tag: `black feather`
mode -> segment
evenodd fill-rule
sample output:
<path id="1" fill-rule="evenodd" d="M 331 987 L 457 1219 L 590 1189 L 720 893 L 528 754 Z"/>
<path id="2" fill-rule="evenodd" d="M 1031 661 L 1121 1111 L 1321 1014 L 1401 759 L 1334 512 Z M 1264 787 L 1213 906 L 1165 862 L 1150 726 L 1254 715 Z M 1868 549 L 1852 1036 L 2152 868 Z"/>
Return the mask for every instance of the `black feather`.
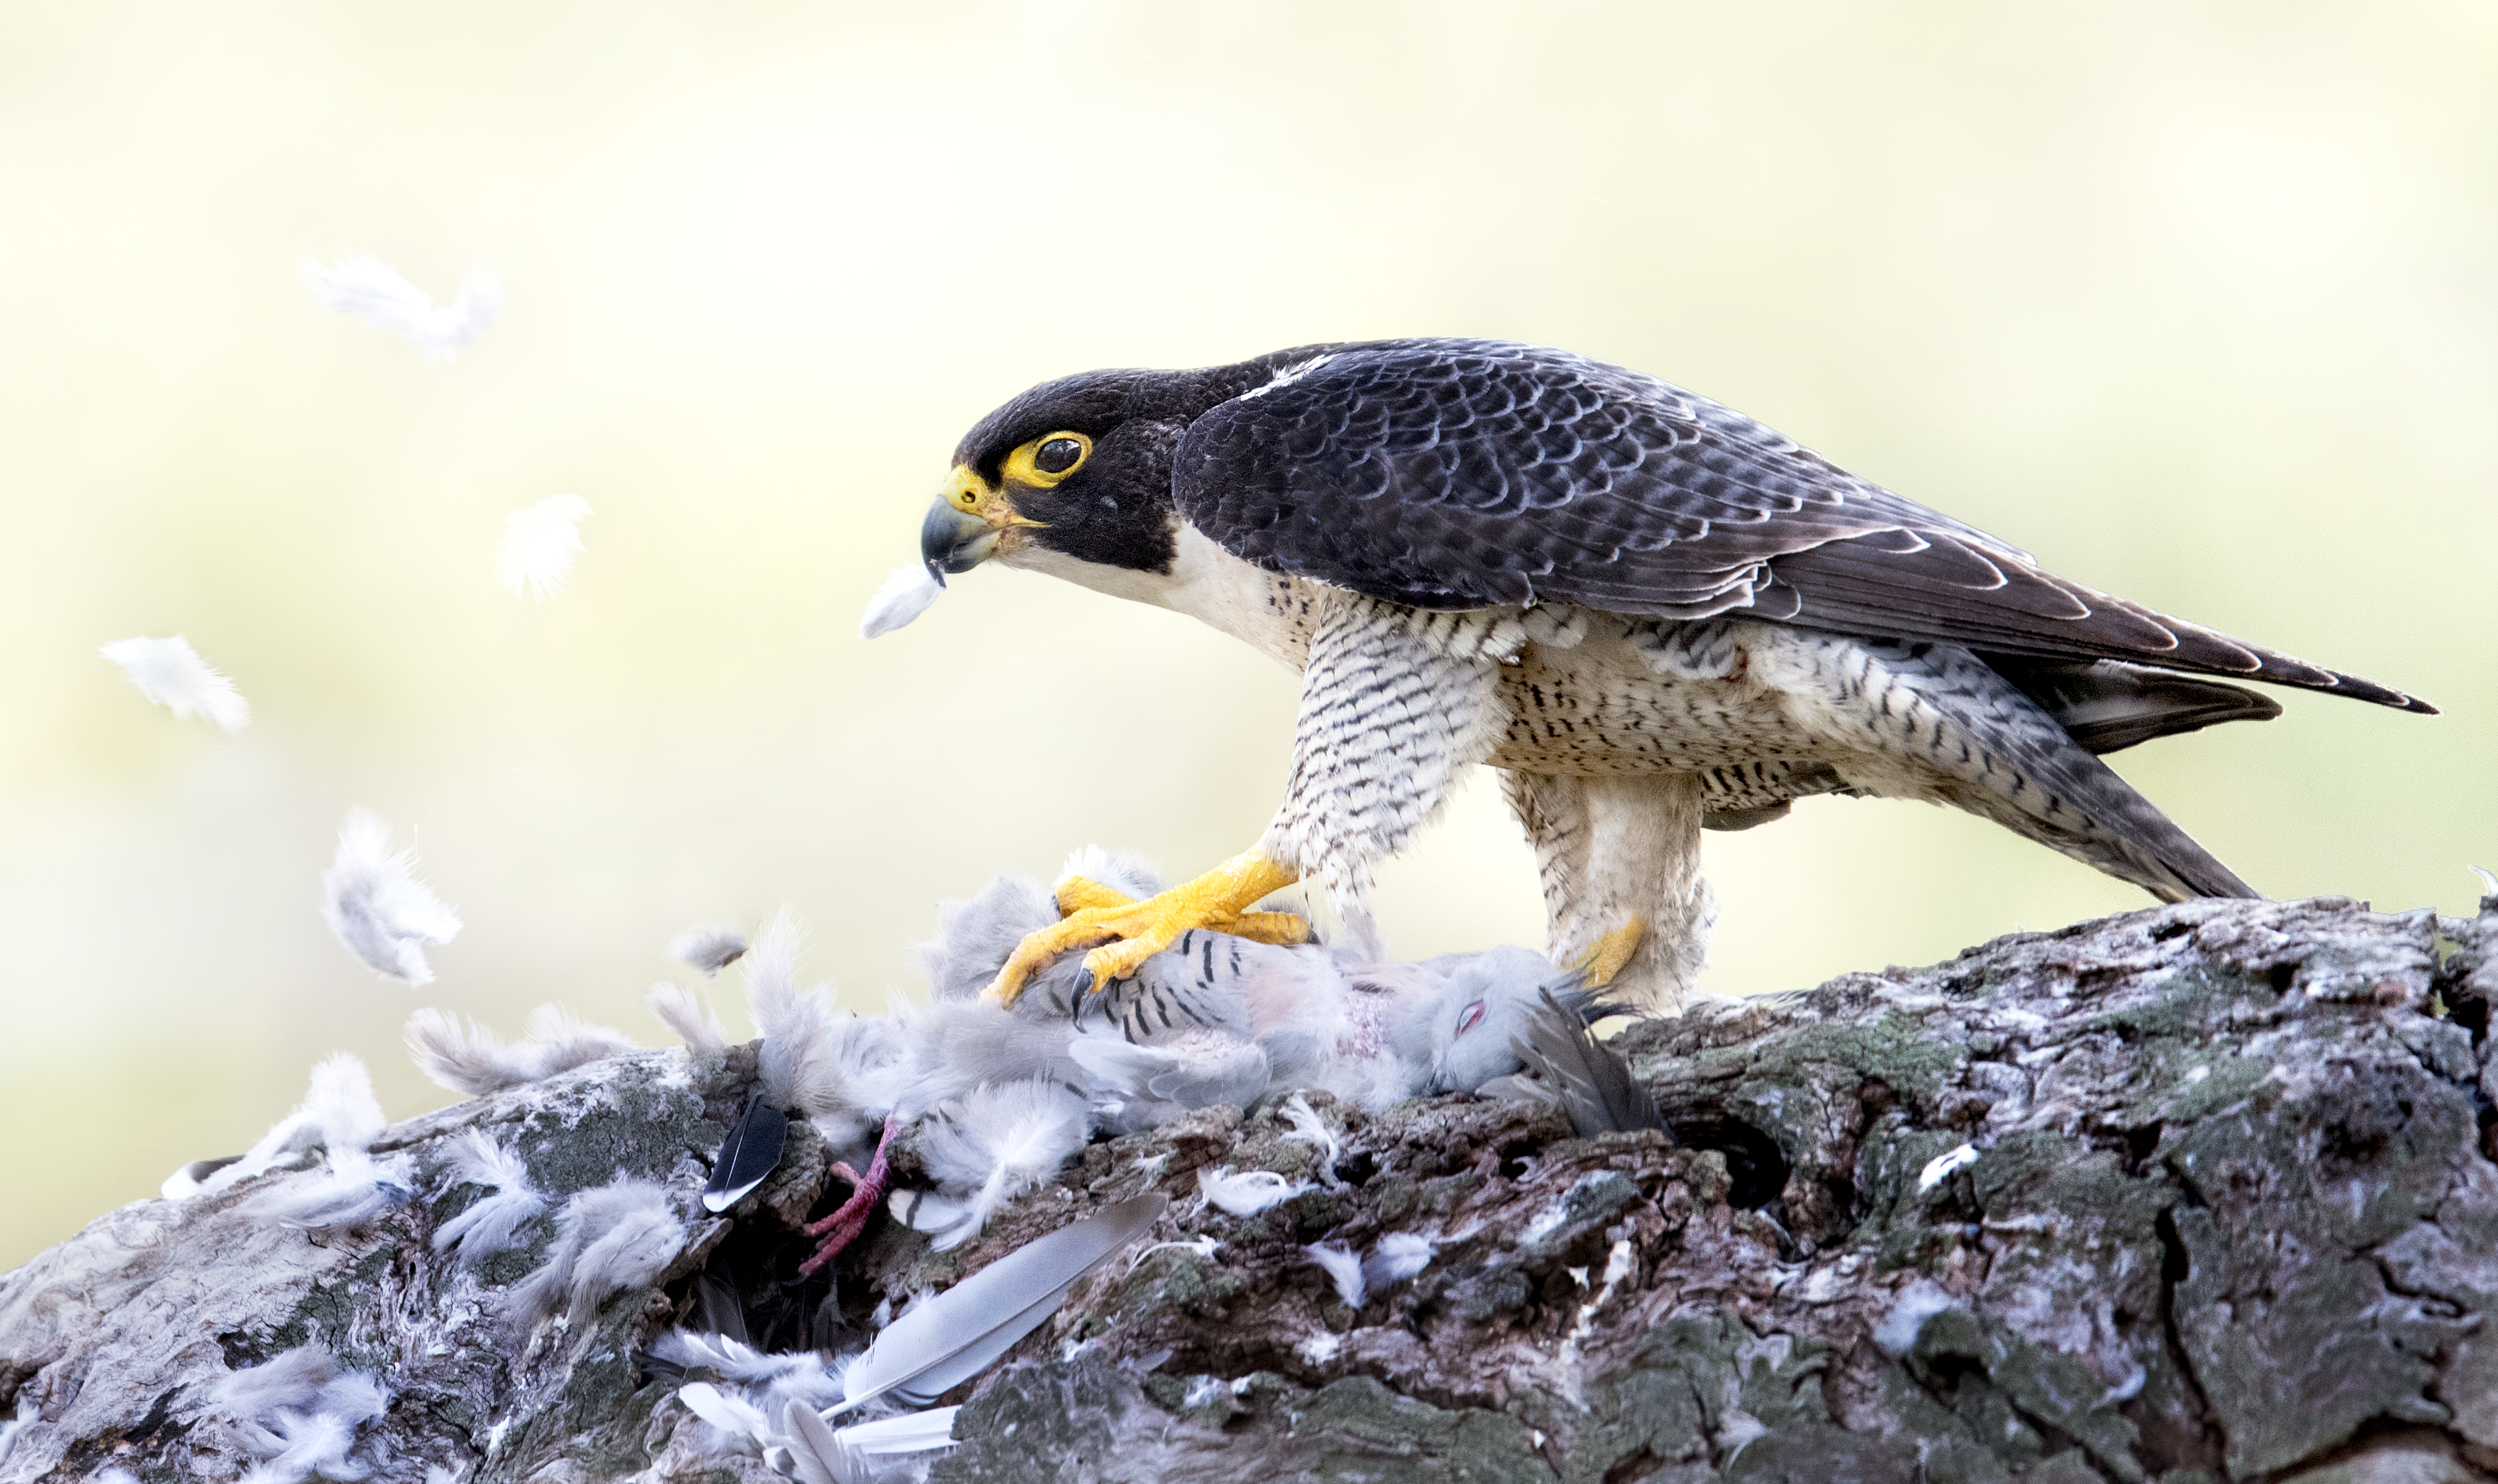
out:
<path id="1" fill-rule="evenodd" d="M 725 1211 L 769 1177 L 781 1161 L 788 1121 L 785 1112 L 771 1104 L 759 1091 L 753 1095 L 740 1119 L 723 1143 L 701 1199 L 706 1210 L 716 1213 Z"/>

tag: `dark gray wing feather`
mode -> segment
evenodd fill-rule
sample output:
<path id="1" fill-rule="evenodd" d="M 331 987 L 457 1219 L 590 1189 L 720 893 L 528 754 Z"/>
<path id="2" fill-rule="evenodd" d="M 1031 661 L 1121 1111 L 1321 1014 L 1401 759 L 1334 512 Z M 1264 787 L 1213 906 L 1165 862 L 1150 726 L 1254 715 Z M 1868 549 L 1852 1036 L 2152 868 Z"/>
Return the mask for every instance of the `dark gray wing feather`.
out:
<path id="1" fill-rule="evenodd" d="M 2433 709 L 2398 692 L 2284 656 L 2045 574 L 2020 550 L 1850 474 L 1744 415 L 1654 378 L 1563 352 L 1493 340 L 1398 340 L 1318 349 L 1270 383 L 1222 403 L 1193 421 L 1175 452 L 1172 498 L 1182 517 L 1232 552 L 1257 564 L 1419 608 L 1457 609 L 1559 601 L 1619 613 L 1688 618 L 1732 612 L 1851 635 L 1946 643 L 1996 653 L 2054 659 L 2113 659 L 2323 689 L 2418 711 Z"/>
<path id="2" fill-rule="evenodd" d="M 1541 1006 L 1530 1010 L 1524 1025 L 1512 1038 L 1513 1049 L 1539 1082 L 1552 1091 L 1576 1133 L 1585 1138 L 1598 1133 L 1652 1129 L 1672 1133 L 1651 1096 L 1635 1079 L 1624 1056 L 1592 1036 L 1586 1011 L 1567 1004 L 1549 988 L 1541 992 Z"/>

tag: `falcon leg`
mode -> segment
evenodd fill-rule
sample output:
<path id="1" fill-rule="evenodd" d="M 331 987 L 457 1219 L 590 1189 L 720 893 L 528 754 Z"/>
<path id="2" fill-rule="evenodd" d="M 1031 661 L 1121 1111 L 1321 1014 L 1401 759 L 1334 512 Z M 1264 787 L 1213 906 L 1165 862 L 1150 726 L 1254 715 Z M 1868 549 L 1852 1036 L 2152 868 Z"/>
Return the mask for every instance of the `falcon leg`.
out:
<path id="1" fill-rule="evenodd" d="M 1306 925 L 1291 914 L 1251 913 L 1256 901 L 1307 874 L 1318 880 L 1356 934 L 1368 931 L 1363 900 L 1369 863 L 1399 852 L 1443 805 L 1457 771 L 1489 755 L 1503 722 L 1494 700 L 1501 661 L 1525 641 L 1521 625 L 1493 612 L 1425 614 L 1347 593 L 1329 598 L 1311 638 L 1285 800 L 1258 844 L 1205 875 L 1142 901 L 1118 904 L 1097 882 L 1074 882 L 1061 892 L 1062 922 L 1026 936 L 983 995 L 995 1003 L 1009 1004 L 1040 970 L 1060 954 L 1089 947 L 1077 993 L 1133 975 L 1144 961 L 1195 928 L 1292 943 L 1307 940 Z"/>
<path id="2" fill-rule="evenodd" d="M 863 1175 L 844 1162 L 834 1164 L 833 1171 L 853 1185 L 852 1196 L 829 1216 L 801 1229 L 808 1235 L 820 1239 L 817 1250 L 799 1267 L 801 1277 L 810 1277 L 829 1263 L 863 1232 L 867 1223 L 889 1190 L 888 1147 L 898 1128 L 896 1121 L 887 1120 L 868 1169 Z"/>
<path id="3" fill-rule="evenodd" d="M 1505 772 L 1505 789 L 1537 852 L 1548 910 L 1549 952 L 1556 963 L 1587 962 L 1592 968 L 1619 955 L 1618 968 L 1607 986 L 1616 997 L 1652 1011 L 1674 1013 L 1696 990 L 1715 914 L 1714 900 L 1699 871 L 1702 787 L 1697 775 L 1669 774 L 1579 776 Z M 1621 932 L 1643 923 L 1645 928 L 1626 956 L 1620 956 Z"/>
<path id="4" fill-rule="evenodd" d="M 1647 935 L 1647 919 L 1634 915 L 1627 924 L 1598 937 L 1576 966 L 1582 981 L 1589 989 L 1607 988 L 1617 978 Z"/>
<path id="5" fill-rule="evenodd" d="M 1190 930 L 1202 929 L 1273 942 L 1305 942 L 1308 925 L 1293 914 L 1249 912 L 1255 902 L 1297 879 L 1297 873 L 1254 848 L 1200 877 L 1138 902 L 1080 877 L 1072 878 L 1060 888 L 1061 923 L 1032 932 L 1017 946 L 983 995 L 995 1003 L 1011 1004 L 1035 975 L 1063 953 L 1101 944 L 1088 953 L 1075 989 L 1079 998 L 1096 987 L 1133 976 L 1140 964 Z M 1071 902 L 1088 903 L 1068 911 Z"/>

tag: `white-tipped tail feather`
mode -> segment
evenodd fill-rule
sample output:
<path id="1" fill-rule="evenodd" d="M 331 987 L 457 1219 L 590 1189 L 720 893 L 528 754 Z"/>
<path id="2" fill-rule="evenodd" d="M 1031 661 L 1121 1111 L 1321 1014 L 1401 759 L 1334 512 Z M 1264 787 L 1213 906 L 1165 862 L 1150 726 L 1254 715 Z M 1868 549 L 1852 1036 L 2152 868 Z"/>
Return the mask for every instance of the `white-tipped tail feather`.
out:
<path id="1" fill-rule="evenodd" d="M 393 848 L 388 828 L 372 811 L 357 806 L 348 812 L 332 867 L 322 875 L 324 919 L 342 944 L 375 973 L 418 987 L 434 978 L 420 945 L 448 943 L 464 927 L 457 914 L 416 876 L 413 850 Z"/>
<path id="2" fill-rule="evenodd" d="M 172 710 L 177 718 L 204 716 L 230 733 L 248 725 L 250 707 L 231 680 L 208 664 L 180 634 L 166 638 L 140 637 L 106 644 L 99 652 L 119 666 L 147 699 Z"/>

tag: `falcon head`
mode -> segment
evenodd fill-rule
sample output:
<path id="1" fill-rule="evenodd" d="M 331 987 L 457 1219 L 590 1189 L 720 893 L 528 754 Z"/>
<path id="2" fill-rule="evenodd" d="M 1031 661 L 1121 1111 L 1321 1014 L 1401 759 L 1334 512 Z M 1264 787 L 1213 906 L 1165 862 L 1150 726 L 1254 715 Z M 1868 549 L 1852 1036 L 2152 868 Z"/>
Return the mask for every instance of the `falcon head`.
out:
<path id="1" fill-rule="evenodd" d="M 922 559 L 938 582 L 995 557 L 1014 566 L 1020 556 L 1048 564 L 1047 553 L 1084 563 L 1149 573 L 1169 573 L 1176 552 L 1176 520 L 1171 499 L 1172 456 L 1190 423 L 1208 409 L 1272 379 L 1276 367 L 1308 351 L 1283 351 L 1226 366 L 1196 370 L 1113 369 L 1088 372 L 1040 384 L 1007 402 L 977 424 L 957 447 L 949 478 L 922 523 Z"/>

